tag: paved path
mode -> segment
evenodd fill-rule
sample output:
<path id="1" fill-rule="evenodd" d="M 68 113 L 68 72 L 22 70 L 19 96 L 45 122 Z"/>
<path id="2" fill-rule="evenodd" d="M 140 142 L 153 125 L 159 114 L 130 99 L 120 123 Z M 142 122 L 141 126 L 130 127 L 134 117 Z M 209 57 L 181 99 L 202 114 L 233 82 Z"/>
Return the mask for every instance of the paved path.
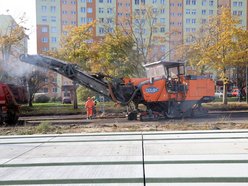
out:
<path id="1" fill-rule="evenodd" d="M 180 132 L 132 133 L 82 134 L 19 136 L 4 136 L 0 137 L 0 185 L 62 185 L 111 186 L 145 186 L 204 186 L 208 185 L 219 186 L 243 186 L 248 185 L 248 131 L 202 131 Z"/>

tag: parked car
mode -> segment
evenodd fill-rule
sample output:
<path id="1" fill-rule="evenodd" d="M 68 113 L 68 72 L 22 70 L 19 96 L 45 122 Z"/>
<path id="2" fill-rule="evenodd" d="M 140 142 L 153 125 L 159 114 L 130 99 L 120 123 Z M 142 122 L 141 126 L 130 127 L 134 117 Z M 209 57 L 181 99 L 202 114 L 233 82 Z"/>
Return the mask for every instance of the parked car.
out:
<path id="1" fill-rule="evenodd" d="M 218 98 L 222 98 L 223 96 L 223 92 L 219 91 L 216 91 L 215 93 L 215 97 Z"/>
<path id="2" fill-rule="evenodd" d="M 239 89 L 238 88 L 234 88 L 232 91 L 232 96 L 234 97 L 238 97 L 239 95 Z"/>
<path id="3" fill-rule="evenodd" d="M 65 97 L 62 99 L 62 103 L 65 104 L 71 104 L 71 102 L 72 102 L 70 97 Z"/>

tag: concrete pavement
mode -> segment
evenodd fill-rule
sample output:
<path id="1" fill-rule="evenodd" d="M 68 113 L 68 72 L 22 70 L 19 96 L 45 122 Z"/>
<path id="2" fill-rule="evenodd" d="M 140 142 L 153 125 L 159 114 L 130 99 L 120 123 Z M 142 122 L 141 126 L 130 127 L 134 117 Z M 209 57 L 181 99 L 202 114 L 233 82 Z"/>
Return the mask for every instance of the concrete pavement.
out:
<path id="1" fill-rule="evenodd" d="M 21 136 L 4 136 L 0 137 L 0 185 L 58 185 L 115 186 L 119 185 L 138 186 L 144 185 L 149 186 L 162 186 L 167 185 L 178 186 L 225 185 L 248 185 L 248 130 L 236 131 L 191 131 L 187 132 L 121 133 L 87 134 L 65 134 Z"/>

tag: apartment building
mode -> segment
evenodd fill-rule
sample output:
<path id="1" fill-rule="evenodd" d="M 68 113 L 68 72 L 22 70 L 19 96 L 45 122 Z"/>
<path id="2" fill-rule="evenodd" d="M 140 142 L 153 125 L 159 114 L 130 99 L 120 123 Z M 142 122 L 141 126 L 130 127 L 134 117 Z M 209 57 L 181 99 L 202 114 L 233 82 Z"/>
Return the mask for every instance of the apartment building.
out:
<path id="1" fill-rule="evenodd" d="M 23 39 L 22 39 L 18 42 L 8 45 L 10 44 L 4 44 L 0 46 L 0 79 L 2 75 L 1 72 L 3 71 L 8 72 L 8 75 L 12 77 L 10 82 L 8 83 L 17 83 L 18 78 L 22 76 L 24 74 L 25 70 L 23 65 L 19 60 L 19 55 L 25 53 L 27 53 L 27 46 L 28 36 L 24 35 Z M 11 15 L 0 15 L 0 37 L 3 38 L 11 38 L 11 37 L 15 31 L 18 24 L 17 23 Z M 7 42 L 5 41 L 5 43 L 9 43 Z"/>
<path id="2" fill-rule="evenodd" d="M 58 48 L 60 39 L 63 34 L 67 34 L 65 28 L 68 24 L 77 26 L 91 22 L 95 20 L 98 22 L 94 31 L 94 37 L 102 37 L 107 32 L 112 32 L 116 26 L 121 25 L 127 28 L 131 26 L 135 33 L 143 33 L 142 39 L 146 42 L 146 35 L 150 35 L 149 28 L 150 21 L 143 17 L 142 19 L 143 11 L 147 11 L 147 6 L 151 10 L 154 16 L 151 21 L 155 26 L 152 31 L 154 36 L 153 48 L 154 60 L 158 60 L 162 58 L 166 60 L 175 61 L 180 60 L 175 54 L 175 49 L 183 43 L 191 43 L 190 35 L 194 34 L 199 29 L 201 25 L 207 22 L 209 17 L 217 14 L 221 7 L 230 7 L 233 15 L 238 15 L 241 19 L 240 26 L 247 28 L 248 21 L 247 14 L 248 5 L 247 0 L 36 0 L 37 24 L 37 47 L 38 53 Z M 51 75 L 56 80 L 58 85 L 71 84 L 70 80 L 57 75 Z M 56 91 L 57 95 L 61 93 L 61 86 L 58 86 L 56 89 L 51 87 L 45 90 L 49 92 Z M 136 26 L 142 24 L 142 27 Z M 163 40 L 164 36 L 167 38 Z"/>

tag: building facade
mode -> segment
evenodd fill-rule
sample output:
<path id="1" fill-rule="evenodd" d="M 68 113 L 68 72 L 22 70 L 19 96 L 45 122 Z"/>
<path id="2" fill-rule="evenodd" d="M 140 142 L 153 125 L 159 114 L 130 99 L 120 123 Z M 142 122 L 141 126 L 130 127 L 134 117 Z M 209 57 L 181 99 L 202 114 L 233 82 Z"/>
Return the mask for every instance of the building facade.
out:
<path id="1" fill-rule="evenodd" d="M 142 33 L 143 42 L 147 42 L 147 38 L 143 36 L 149 36 L 151 29 L 149 25 L 153 25 L 152 31 L 153 37 L 152 48 L 153 46 L 154 61 L 162 59 L 173 61 L 178 61 L 178 56 L 175 55 L 175 50 L 183 43 L 191 43 L 190 35 L 194 34 L 202 25 L 208 21 L 208 18 L 217 14 L 221 7 L 230 7 L 233 15 L 241 17 L 240 25 L 247 29 L 248 22 L 247 15 L 248 4 L 246 0 L 36 0 L 37 24 L 37 49 L 39 53 L 59 48 L 59 42 L 62 35 L 67 33 L 65 27 L 69 25 L 77 26 L 95 21 L 97 22 L 96 26 L 93 31 L 95 37 L 102 37 L 107 32 L 112 32 L 116 26 L 122 24 L 122 26 L 133 30 L 138 34 Z M 58 84 L 70 84 L 71 82 L 58 75 L 55 75 Z M 152 12 L 153 17 L 148 20 L 145 14 L 148 10 Z M 60 94 L 61 88 L 58 86 L 56 94 Z M 54 90 L 52 87 L 48 91 Z"/>
<path id="2" fill-rule="evenodd" d="M 28 37 L 24 32 L 24 28 L 20 27 L 19 26 L 12 16 L 8 15 L 0 15 L 0 39 L 1 37 L 0 46 L 0 80 L 6 81 L 6 83 L 18 83 L 18 79 L 24 75 L 26 70 L 24 65 L 20 62 L 19 57 L 20 53 L 21 54 L 27 53 L 27 45 Z M 2 72 L 6 72 L 11 78 L 9 79 L 5 79 L 1 76 L 5 73 Z M 15 38 L 17 33 L 21 39 L 17 38 Z"/>

